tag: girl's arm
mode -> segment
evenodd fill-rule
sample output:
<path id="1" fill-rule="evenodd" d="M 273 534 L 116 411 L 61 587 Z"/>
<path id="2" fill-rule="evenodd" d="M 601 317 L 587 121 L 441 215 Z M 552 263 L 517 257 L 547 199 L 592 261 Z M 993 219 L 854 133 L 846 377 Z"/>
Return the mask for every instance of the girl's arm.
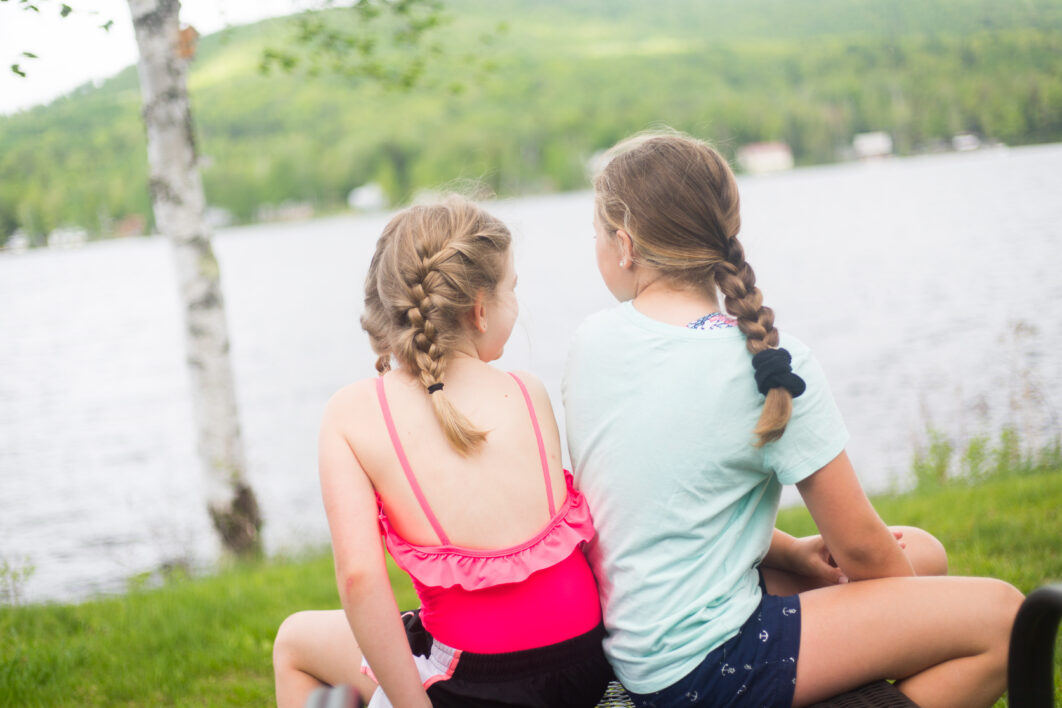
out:
<path id="1" fill-rule="evenodd" d="M 776 569 L 799 575 L 817 582 L 821 585 L 829 585 L 847 582 L 847 578 L 837 565 L 821 535 L 796 537 L 775 528 L 772 537 L 770 548 L 761 563 L 763 567 Z M 890 528 L 891 535 L 898 540 L 902 549 L 906 549 L 906 544 L 903 540 L 904 532 L 902 528 Z M 945 570 L 934 570 L 929 574 L 946 574 Z M 931 560 L 936 561 L 936 555 Z"/>
<path id="2" fill-rule="evenodd" d="M 880 518 L 866 496 L 855 474 L 846 452 L 842 451 L 834 460 L 796 485 L 822 536 L 822 540 L 844 575 L 851 580 L 914 575 L 914 570 L 897 539 Z"/>
<path id="3" fill-rule="evenodd" d="M 781 570 L 815 580 L 824 585 L 830 585 L 844 582 L 846 578 L 843 573 L 832 560 L 830 553 L 820 535 L 797 538 L 776 528 L 775 527 L 769 549 L 761 563 L 764 567 Z"/>
<path id="4" fill-rule="evenodd" d="M 326 408 L 319 439 L 319 469 L 323 500 L 330 527 L 339 595 L 350 626 L 377 679 L 393 705 L 397 707 L 430 708 L 430 703 L 423 688 L 413 660 L 388 578 L 377 519 L 378 515 L 373 488 L 342 431 L 341 420 L 349 413 L 350 405 L 341 406 L 334 397 Z"/>

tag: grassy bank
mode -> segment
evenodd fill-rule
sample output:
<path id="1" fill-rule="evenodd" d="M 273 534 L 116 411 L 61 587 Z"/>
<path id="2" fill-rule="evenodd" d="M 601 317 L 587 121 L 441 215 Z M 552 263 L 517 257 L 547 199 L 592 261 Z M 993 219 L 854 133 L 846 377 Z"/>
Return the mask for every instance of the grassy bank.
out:
<path id="1" fill-rule="evenodd" d="M 0 706 L 78 705 L 83 706 L 205 705 L 214 706 L 272 705 L 271 643 L 277 626 L 292 610 L 337 607 L 330 555 L 322 554 L 308 559 L 275 561 L 229 568 L 210 578 L 176 578 L 160 589 L 131 591 L 126 597 L 101 599 L 74 606 L 53 605 L 0 609 Z M 901 496 L 876 499 L 876 506 L 888 523 L 922 526 L 934 532 L 949 548 L 952 573 L 1002 577 L 1027 592 L 1050 580 L 1062 580 L 1062 467 L 1031 474 L 997 477 L 971 485 L 957 483 Z M 784 510 L 778 525 L 796 535 L 814 530 L 804 509 Z M 396 580 L 402 606 L 414 606 L 415 599 L 406 580 Z M 1056 650 L 1056 668 L 1062 659 Z M 1062 684 L 1056 695 L 1062 700 Z"/>

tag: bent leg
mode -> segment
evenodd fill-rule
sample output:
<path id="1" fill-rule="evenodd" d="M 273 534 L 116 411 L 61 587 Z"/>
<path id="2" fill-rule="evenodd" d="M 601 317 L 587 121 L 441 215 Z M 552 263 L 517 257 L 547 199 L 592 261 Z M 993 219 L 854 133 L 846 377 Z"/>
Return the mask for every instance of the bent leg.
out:
<path id="1" fill-rule="evenodd" d="M 948 562 L 946 550 L 943 545 L 935 536 L 920 528 L 908 526 L 890 526 L 890 531 L 903 533 L 899 541 L 904 545 L 904 549 L 918 576 L 935 576 L 948 575 Z"/>
<path id="2" fill-rule="evenodd" d="M 880 678 L 899 679 L 898 687 L 922 708 L 990 706 L 1005 690 L 1007 650 L 1011 626 L 1023 596 L 1005 582 L 987 578 L 924 577 L 869 580 L 817 589 L 801 594 L 801 633 L 794 706 L 804 706 Z"/>
<path id="3" fill-rule="evenodd" d="M 343 610 L 328 611 L 305 611 L 296 613 L 283 620 L 274 643 L 273 658 L 277 703 L 280 708 L 302 708 L 310 694 L 321 685 L 352 684 L 367 702 L 376 688 L 375 682 L 361 673 L 361 655 Z"/>

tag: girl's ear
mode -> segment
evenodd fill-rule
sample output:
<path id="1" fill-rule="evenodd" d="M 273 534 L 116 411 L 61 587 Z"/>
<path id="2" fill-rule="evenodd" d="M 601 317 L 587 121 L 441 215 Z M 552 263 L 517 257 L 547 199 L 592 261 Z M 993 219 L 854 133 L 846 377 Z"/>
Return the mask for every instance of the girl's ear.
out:
<path id="1" fill-rule="evenodd" d="M 633 255 L 634 251 L 633 241 L 630 235 L 622 229 L 616 230 L 616 237 L 619 245 L 620 257 L 620 266 L 626 268 L 634 265 Z"/>
<path id="2" fill-rule="evenodd" d="M 482 334 L 487 333 L 487 327 L 486 308 L 485 304 L 486 298 L 484 293 L 481 290 L 476 296 L 472 307 L 469 313 L 469 320 L 471 325 L 474 330 Z"/>

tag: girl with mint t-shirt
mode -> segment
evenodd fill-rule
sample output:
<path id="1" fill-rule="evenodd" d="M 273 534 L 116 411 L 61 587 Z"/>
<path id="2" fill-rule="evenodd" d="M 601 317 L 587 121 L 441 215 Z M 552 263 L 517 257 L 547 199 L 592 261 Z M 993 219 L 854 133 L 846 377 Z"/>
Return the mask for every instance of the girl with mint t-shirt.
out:
<path id="1" fill-rule="evenodd" d="M 878 679 L 895 679 L 900 690 L 921 706 L 990 706 L 1004 691 L 1008 638 L 1022 595 L 1007 583 L 988 578 L 914 577 L 936 571 L 931 536 L 914 530 L 905 534 L 907 553 L 869 504 L 845 452 L 847 434 L 822 372 L 808 348 L 794 338 L 779 334 L 737 237 L 740 221 L 737 185 L 725 160 L 707 144 L 676 133 L 638 136 L 615 147 L 595 182 L 596 253 L 601 277 L 621 304 L 586 320 L 573 341 L 564 387 L 568 441 L 577 484 L 589 502 L 599 535 L 589 552 L 602 597 L 608 660 L 639 706 L 802 706 Z M 782 484 L 795 484 L 822 536 L 798 541 L 773 530 Z M 813 543 L 837 563 L 836 583 L 816 581 L 786 570 Z"/>

